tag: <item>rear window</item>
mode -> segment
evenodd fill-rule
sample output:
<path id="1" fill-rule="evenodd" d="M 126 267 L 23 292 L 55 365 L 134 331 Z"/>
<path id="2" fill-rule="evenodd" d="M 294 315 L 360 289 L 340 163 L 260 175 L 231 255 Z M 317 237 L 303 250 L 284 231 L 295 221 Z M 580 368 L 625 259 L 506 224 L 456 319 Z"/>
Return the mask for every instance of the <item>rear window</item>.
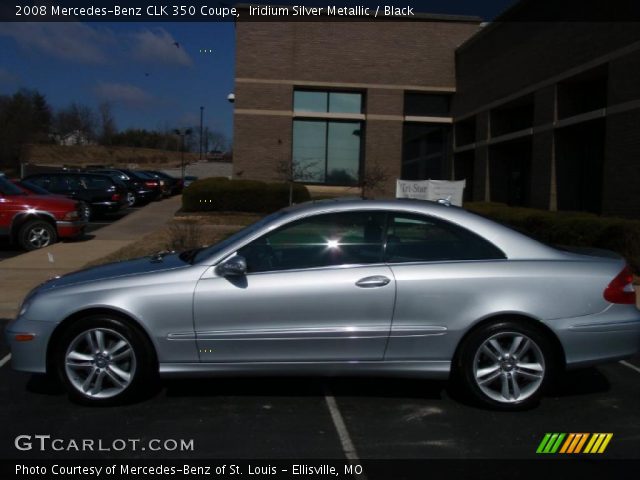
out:
<path id="1" fill-rule="evenodd" d="M 400 263 L 442 261 L 480 260 L 501 259 L 506 258 L 503 252 L 482 237 L 470 231 L 446 221 L 420 215 L 402 214 L 394 214 L 389 221 L 386 238 L 385 263 Z"/>

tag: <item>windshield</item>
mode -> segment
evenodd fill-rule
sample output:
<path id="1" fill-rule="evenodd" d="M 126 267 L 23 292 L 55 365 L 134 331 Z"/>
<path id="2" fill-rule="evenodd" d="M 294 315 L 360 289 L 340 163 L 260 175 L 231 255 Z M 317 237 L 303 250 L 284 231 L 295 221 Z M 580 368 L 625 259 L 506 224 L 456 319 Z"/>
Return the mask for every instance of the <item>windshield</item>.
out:
<path id="1" fill-rule="evenodd" d="M 280 216 L 284 215 L 284 212 L 279 211 L 265 217 L 257 222 L 252 224 L 237 232 L 229 237 L 218 243 L 205 248 L 197 252 L 193 259 L 194 264 L 204 260 L 220 252 L 238 240 L 246 236 L 249 236 Z"/>
<path id="2" fill-rule="evenodd" d="M 4 176 L 0 178 L 0 192 L 5 195 L 24 195 L 24 192 L 18 187 L 8 180 Z"/>

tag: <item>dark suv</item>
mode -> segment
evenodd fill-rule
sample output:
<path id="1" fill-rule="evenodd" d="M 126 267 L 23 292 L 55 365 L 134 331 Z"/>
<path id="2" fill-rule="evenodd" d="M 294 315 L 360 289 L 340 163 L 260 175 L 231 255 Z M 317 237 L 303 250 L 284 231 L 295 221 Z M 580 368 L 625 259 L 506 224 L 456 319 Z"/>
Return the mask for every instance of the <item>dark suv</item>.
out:
<path id="1" fill-rule="evenodd" d="M 24 179 L 41 187 L 52 193 L 62 195 L 86 203 L 84 215 L 87 219 L 99 214 L 114 213 L 128 207 L 127 198 L 128 188 L 117 179 L 105 174 L 83 173 L 56 172 L 30 175 Z"/>
<path id="2" fill-rule="evenodd" d="M 137 173 L 127 169 L 106 168 L 94 169 L 90 170 L 91 173 L 107 174 L 123 182 L 128 188 L 128 200 L 129 206 L 140 205 L 144 205 L 159 198 L 159 192 L 152 186 L 145 184 L 148 179 L 137 175 Z"/>

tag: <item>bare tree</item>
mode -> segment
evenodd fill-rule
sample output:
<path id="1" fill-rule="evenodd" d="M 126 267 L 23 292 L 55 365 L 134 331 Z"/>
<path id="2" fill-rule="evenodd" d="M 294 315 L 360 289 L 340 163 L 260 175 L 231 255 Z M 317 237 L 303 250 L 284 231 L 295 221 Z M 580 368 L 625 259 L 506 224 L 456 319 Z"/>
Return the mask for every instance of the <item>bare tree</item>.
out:
<path id="1" fill-rule="evenodd" d="M 203 143 L 205 152 L 224 152 L 228 147 L 228 140 L 225 134 L 221 132 L 207 129 Z"/>
<path id="2" fill-rule="evenodd" d="M 385 185 L 387 181 L 392 177 L 389 171 L 376 162 L 366 168 L 358 183 L 361 190 L 361 197 L 364 199 L 371 195 Z"/>
<path id="3" fill-rule="evenodd" d="M 311 162 L 303 165 L 292 160 L 282 160 L 276 164 L 276 173 L 280 179 L 289 184 L 289 205 L 293 205 L 293 185 L 297 182 L 303 182 L 312 179 L 314 176 L 314 171 L 317 165 L 317 162 Z"/>
<path id="4" fill-rule="evenodd" d="M 80 144 L 83 140 L 90 141 L 96 138 L 96 133 L 97 119 L 93 110 L 88 106 L 73 102 L 69 107 L 59 110 L 56 115 L 54 123 L 57 133 L 62 137 L 72 134 L 78 134 L 75 141 Z"/>
<path id="5" fill-rule="evenodd" d="M 107 102 L 103 102 L 99 105 L 100 127 L 100 142 L 104 145 L 111 145 L 113 141 L 113 136 L 117 133 L 117 129 L 113 115 L 111 103 Z"/>

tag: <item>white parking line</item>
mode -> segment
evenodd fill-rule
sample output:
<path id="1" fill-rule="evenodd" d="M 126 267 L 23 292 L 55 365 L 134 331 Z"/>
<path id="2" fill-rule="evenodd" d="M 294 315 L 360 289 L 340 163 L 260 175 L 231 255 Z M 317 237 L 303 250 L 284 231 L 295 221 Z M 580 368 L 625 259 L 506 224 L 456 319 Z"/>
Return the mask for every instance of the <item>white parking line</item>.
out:
<path id="1" fill-rule="evenodd" d="M 351 438 L 336 401 L 328 386 L 325 386 L 325 399 L 342 446 L 343 451 L 347 459 L 353 462 L 359 462 L 359 457 Z M 364 474 L 361 474 L 355 477 L 362 480 L 368 479 Z"/>
<path id="2" fill-rule="evenodd" d="M 0 360 L 0 368 L 2 367 L 9 362 L 11 358 L 11 354 L 9 354 Z"/>
<path id="3" fill-rule="evenodd" d="M 640 368 L 632 364 L 625 361 L 620 361 L 619 363 L 639 373 L 640 373 Z"/>

